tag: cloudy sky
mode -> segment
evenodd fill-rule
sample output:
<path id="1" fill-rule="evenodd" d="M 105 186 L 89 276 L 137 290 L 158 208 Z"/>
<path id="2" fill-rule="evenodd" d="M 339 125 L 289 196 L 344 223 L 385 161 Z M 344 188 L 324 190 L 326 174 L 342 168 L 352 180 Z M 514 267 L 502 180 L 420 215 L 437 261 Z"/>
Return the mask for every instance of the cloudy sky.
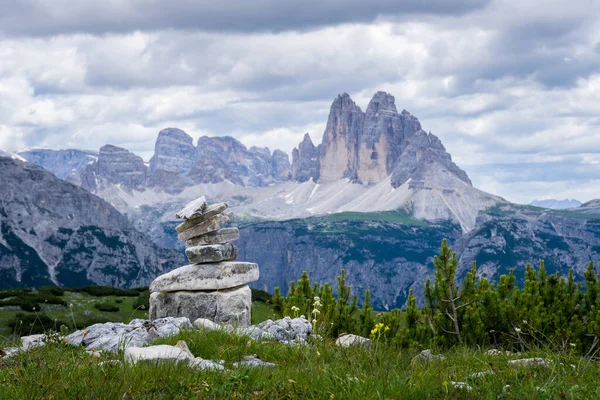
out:
<path id="1" fill-rule="evenodd" d="M 107 143 L 123 146 L 146 158 L 150 158 L 158 130 L 170 126 L 180 127 L 193 136 L 233 135 L 245 144 L 280 148 L 289 152 L 308 131 L 316 143 L 320 142 L 331 102 L 338 93 L 348 92 L 364 110 L 375 91 L 384 90 L 395 96 L 398 109 L 406 109 L 419 118 L 424 128 L 439 136 L 459 166 L 465 169 L 477 187 L 520 203 L 535 199 L 573 197 L 583 201 L 600 197 L 600 18 L 600 0 L 411 0 L 309 0 L 297 1 L 263 0 L 196 1 L 124 0 L 0 0 L 0 149 L 12 151 L 35 146 L 96 149 Z"/>

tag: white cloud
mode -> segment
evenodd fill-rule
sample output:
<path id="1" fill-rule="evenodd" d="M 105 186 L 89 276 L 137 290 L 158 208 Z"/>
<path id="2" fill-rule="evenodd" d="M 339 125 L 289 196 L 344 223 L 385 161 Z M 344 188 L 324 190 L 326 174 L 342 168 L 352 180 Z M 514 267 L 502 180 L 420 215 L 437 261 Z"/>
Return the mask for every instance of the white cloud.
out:
<path id="1" fill-rule="evenodd" d="M 594 2 L 578 1 L 567 4 L 557 0 L 544 7 L 510 0 L 497 0 L 484 8 L 472 7 L 449 16 L 441 1 L 432 15 L 415 14 L 399 16 L 394 12 L 371 12 L 366 20 L 349 14 L 332 24 L 310 15 L 290 29 L 277 25 L 271 17 L 262 30 L 256 18 L 241 29 L 207 28 L 201 31 L 190 18 L 176 25 L 170 10 L 163 9 L 164 19 L 139 8 L 139 3 L 108 2 L 102 9 L 81 1 L 70 19 L 56 8 L 41 21 L 30 10 L 45 10 L 52 2 L 30 2 L 33 8 L 6 10 L 6 14 L 40 24 L 28 29 L 1 23 L 7 36 L 0 38 L 0 148 L 13 151 L 25 146 L 74 147 L 96 149 L 107 143 L 123 146 L 148 159 L 152 153 L 158 130 L 169 126 L 182 128 L 196 139 L 203 135 L 232 135 L 249 146 L 281 148 L 289 153 L 307 131 L 316 143 L 320 143 L 331 101 L 340 92 L 348 92 L 364 111 L 374 92 L 384 89 L 395 96 L 398 109 L 406 109 L 419 118 L 424 128 L 438 135 L 455 160 L 481 188 L 514 200 L 544 197 L 600 197 L 593 175 L 599 173 L 597 155 L 600 151 L 600 23 L 593 18 Z M 185 3 L 190 16 L 199 10 L 192 2 Z M 227 14 L 220 8 L 213 14 L 216 19 Z M 231 19 L 240 15 L 230 10 Z"/>

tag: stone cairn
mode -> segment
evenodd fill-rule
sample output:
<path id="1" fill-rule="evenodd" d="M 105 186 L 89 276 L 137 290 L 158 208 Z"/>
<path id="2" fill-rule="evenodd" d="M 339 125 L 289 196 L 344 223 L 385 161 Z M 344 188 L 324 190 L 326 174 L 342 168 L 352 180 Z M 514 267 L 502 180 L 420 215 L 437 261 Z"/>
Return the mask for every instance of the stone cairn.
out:
<path id="1" fill-rule="evenodd" d="M 240 327 L 250 325 L 251 290 L 246 284 L 259 279 L 259 271 L 257 263 L 237 262 L 238 248 L 229 242 L 239 239 L 239 228 L 221 228 L 222 225 L 232 221 L 233 213 L 224 213 L 228 206 L 224 203 L 208 205 L 204 196 L 186 205 L 175 217 L 185 221 L 176 227 L 179 240 L 185 241 L 186 251 L 190 264 L 176 269 L 158 277 L 150 284 L 150 319 L 169 317 L 188 317 L 192 322 L 201 317 L 219 323 L 225 323 Z"/>

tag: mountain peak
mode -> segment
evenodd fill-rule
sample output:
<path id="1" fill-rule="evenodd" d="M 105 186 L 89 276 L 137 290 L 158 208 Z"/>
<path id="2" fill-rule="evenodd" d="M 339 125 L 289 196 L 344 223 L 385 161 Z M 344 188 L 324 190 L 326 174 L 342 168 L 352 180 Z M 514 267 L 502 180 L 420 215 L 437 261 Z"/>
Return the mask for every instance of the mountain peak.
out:
<path id="1" fill-rule="evenodd" d="M 397 114 L 397 111 L 395 103 L 395 97 L 388 93 L 383 91 L 377 91 L 373 96 L 367 108 L 367 113 L 388 112 L 395 114 Z"/>
<path id="2" fill-rule="evenodd" d="M 331 110 L 337 109 L 340 110 L 355 111 L 362 112 L 360 108 L 351 98 L 349 94 L 344 92 L 342 95 L 338 94 L 334 100 L 331 106 Z"/>

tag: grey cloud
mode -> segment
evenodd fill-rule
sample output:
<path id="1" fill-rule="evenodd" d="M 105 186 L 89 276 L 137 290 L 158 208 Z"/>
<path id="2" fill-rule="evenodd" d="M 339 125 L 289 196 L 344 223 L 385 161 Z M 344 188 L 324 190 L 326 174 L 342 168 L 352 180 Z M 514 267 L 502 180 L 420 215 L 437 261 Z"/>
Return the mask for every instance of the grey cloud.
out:
<path id="1" fill-rule="evenodd" d="M 109 32 L 119 33 L 146 30 L 188 29 L 206 31 L 233 32 L 278 32 L 290 30 L 302 30 L 344 23 L 359 23 L 370 22 L 380 16 L 395 15 L 410 17 L 420 15 L 461 15 L 488 5 L 489 0 L 416 0 L 382 0 L 374 1 L 352 0 L 306 0 L 302 1 L 260 0 L 230 0 L 224 3 L 207 0 L 182 0 L 178 1 L 152 0 L 112 0 L 100 2 L 92 0 L 80 0 L 76 2 L 65 0 L 1 0 L 0 30 L 8 35 L 48 35 L 78 33 L 103 34 Z"/>

